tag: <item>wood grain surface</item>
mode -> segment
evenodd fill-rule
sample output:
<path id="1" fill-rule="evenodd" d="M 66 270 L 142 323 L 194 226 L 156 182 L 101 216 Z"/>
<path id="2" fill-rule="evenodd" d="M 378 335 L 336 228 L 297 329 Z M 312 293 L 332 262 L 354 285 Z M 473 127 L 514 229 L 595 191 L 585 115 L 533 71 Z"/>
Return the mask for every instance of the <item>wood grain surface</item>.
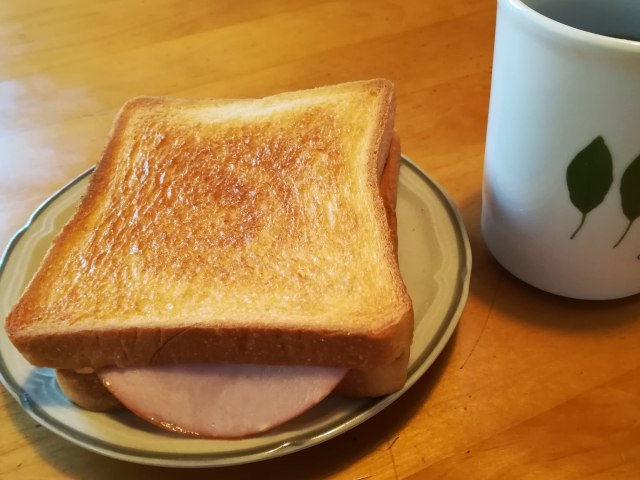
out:
<path id="1" fill-rule="evenodd" d="M 596 303 L 563 299 L 531 288 L 502 269 L 487 251 L 480 234 L 481 186 L 496 9 L 495 0 L 349 0 L 345 1 L 299 0 L 157 0 L 153 1 L 7 0 L 0 3 L 0 249 L 25 222 L 32 211 L 56 190 L 97 161 L 113 117 L 123 102 L 136 95 L 163 95 L 183 97 L 259 97 L 284 91 L 381 76 L 395 81 L 398 97 L 397 127 L 402 137 L 403 151 L 447 189 L 459 207 L 471 238 L 474 260 L 469 300 L 454 338 L 428 373 L 395 404 L 355 429 L 311 449 L 262 463 L 215 469 L 178 470 L 141 466 L 102 457 L 69 443 L 36 424 L 3 388 L 0 404 L 0 480 L 9 479 L 341 479 L 640 479 L 640 305 L 638 298 Z"/>

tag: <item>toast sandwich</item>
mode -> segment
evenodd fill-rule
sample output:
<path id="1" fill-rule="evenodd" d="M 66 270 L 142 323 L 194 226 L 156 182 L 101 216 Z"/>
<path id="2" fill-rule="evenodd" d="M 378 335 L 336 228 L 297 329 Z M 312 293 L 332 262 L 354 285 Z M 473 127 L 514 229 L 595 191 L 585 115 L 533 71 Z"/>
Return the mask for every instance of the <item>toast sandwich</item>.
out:
<path id="1" fill-rule="evenodd" d="M 35 276 L 7 318 L 5 328 L 14 346 L 35 366 L 87 372 L 105 367 L 137 367 L 211 363 L 306 366 L 351 369 L 343 381 L 354 394 L 367 395 L 392 375 L 396 384 L 404 374 L 413 330 L 413 309 L 398 268 L 395 205 L 399 159 L 390 152 L 395 112 L 394 86 L 386 80 L 370 80 L 283 94 L 256 100 L 185 100 L 145 97 L 128 101 L 117 116 L 105 150 L 76 213 L 54 241 Z"/>

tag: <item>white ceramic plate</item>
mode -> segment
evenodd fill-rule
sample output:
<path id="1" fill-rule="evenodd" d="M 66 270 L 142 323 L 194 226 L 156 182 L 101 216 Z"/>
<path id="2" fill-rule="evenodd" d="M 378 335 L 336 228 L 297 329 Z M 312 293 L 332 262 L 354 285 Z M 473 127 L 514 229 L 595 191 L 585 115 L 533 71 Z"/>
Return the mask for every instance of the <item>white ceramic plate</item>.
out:
<path id="1" fill-rule="evenodd" d="M 406 385 L 400 392 L 384 397 L 360 400 L 331 396 L 306 413 L 264 434 L 241 440 L 212 440 L 180 435 L 157 428 L 127 411 L 109 414 L 89 412 L 75 406 L 61 393 L 51 369 L 36 369 L 26 362 L 9 341 L 3 327 L 0 331 L 0 380 L 31 416 L 57 434 L 92 451 L 123 460 L 152 465 L 173 466 L 216 466 L 246 463 L 288 454 L 318 444 L 352 428 L 376 414 L 403 394 L 433 363 L 453 333 L 467 298 L 471 263 L 471 252 L 466 232 L 458 211 L 448 195 L 439 185 L 404 155 L 400 172 L 397 210 L 399 234 L 399 257 L 401 271 L 414 305 L 415 330 Z M 38 267 L 52 240 L 73 213 L 88 184 L 92 168 L 71 182 L 42 205 L 10 242 L 0 262 L 0 318 L 2 322 Z"/>

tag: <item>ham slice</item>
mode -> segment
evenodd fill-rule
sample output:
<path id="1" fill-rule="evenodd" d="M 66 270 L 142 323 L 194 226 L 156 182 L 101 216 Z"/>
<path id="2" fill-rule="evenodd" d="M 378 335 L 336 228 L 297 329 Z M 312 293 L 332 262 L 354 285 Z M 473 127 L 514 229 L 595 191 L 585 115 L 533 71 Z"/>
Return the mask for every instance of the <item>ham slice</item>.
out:
<path id="1" fill-rule="evenodd" d="M 191 364 L 127 368 L 107 367 L 97 371 L 100 378 L 109 391 L 129 409 L 141 418 L 168 430 L 210 438 L 239 438 L 266 431 L 299 415 L 323 400 L 338 384 L 347 373 L 348 369 L 305 366 L 276 366 L 215 364 Z"/>

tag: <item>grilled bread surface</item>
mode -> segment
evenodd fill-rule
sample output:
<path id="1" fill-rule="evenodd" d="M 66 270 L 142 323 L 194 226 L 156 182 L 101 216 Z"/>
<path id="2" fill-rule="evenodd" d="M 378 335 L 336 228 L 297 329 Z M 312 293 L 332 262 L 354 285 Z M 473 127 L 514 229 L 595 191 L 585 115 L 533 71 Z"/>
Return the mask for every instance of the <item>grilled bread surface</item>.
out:
<path id="1" fill-rule="evenodd" d="M 141 97 L 126 103 L 116 119 L 106 148 L 76 213 L 56 239 L 25 293 L 6 319 L 6 329 L 14 345 L 33 365 L 69 369 L 216 361 L 267 364 L 301 364 L 366 368 L 387 364 L 400 356 L 410 342 L 413 323 L 411 304 L 399 272 L 378 186 L 389 149 L 396 105 L 391 82 L 371 80 L 278 95 L 259 100 L 183 100 Z"/>

